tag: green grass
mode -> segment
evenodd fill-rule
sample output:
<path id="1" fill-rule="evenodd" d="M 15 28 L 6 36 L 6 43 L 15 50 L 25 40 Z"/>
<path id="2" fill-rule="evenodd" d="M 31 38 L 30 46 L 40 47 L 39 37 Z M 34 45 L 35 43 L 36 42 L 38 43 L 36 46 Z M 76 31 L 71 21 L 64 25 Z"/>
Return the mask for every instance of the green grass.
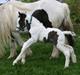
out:
<path id="1" fill-rule="evenodd" d="M 8 51 L 4 58 L 0 59 L 0 75 L 80 75 L 80 49 L 79 51 L 80 47 L 80 38 L 78 38 L 79 34 L 80 29 L 79 31 L 78 29 L 80 28 L 77 29 L 75 29 L 75 30 L 77 34 L 75 42 L 75 47 L 74 47 L 77 57 L 77 63 L 75 64 L 74 65 L 71 61 L 70 66 L 68 69 L 64 69 L 64 61 L 65 59 L 63 54 L 61 53 L 59 58 L 58 59 L 54 59 L 50 60 L 49 58 L 51 54 L 53 48 L 52 44 L 48 43 L 44 43 L 42 42 L 41 44 L 41 42 L 33 44 L 31 47 L 31 48 L 33 52 L 32 56 L 31 57 L 27 57 L 26 59 L 26 63 L 23 65 L 19 62 L 17 65 L 13 66 L 12 67 L 12 63 L 14 59 L 10 59 L 8 60 L 7 58 L 9 54 L 9 53 Z M 19 53 L 20 51 L 19 52 L 20 48 L 16 49 L 18 50 Z M 27 37 L 25 36 L 24 36 L 25 38 Z M 75 27 L 77 28 L 77 26 Z"/>

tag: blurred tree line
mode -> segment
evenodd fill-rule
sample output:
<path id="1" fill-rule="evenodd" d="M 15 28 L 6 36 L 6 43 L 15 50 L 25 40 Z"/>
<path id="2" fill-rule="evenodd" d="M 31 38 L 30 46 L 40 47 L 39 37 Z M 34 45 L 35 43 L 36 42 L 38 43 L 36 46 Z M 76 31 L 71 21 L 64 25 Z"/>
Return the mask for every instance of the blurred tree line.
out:
<path id="1" fill-rule="evenodd" d="M 80 0 L 60 0 L 62 1 L 63 1 L 69 4 L 69 9 L 70 7 L 72 21 L 78 23 L 76 24 L 80 24 Z M 38 0 L 24 0 L 22 1 L 29 2 L 33 2 Z M 59 1 L 59 0 L 58 0 L 58 1 Z"/>
<path id="2" fill-rule="evenodd" d="M 78 24 L 79 23 L 80 25 L 80 0 L 65 0 L 66 3 L 68 3 L 70 8 L 72 20 Z"/>

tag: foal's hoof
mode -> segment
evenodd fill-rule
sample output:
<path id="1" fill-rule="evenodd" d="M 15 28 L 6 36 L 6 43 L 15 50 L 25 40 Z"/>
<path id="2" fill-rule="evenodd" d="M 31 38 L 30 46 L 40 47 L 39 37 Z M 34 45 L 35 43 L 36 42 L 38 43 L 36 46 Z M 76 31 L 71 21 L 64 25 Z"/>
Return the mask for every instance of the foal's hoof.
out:
<path id="1" fill-rule="evenodd" d="M 73 64 L 74 63 L 77 63 L 77 59 L 75 54 L 72 59 Z"/>
<path id="2" fill-rule="evenodd" d="M 69 68 L 69 66 L 64 66 L 64 70 L 65 69 Z"/>
<path id="3" fill-rule="evenodd" d="M 17 62 L 18 61 L 13 61 L 13 65 L 12 63 L 13 67 Z"/>
<path id="4" fill-rule="evenodd" d="M 22 64 L 25 64 L 25 59 L 23 59 L 21 60 Z"/>

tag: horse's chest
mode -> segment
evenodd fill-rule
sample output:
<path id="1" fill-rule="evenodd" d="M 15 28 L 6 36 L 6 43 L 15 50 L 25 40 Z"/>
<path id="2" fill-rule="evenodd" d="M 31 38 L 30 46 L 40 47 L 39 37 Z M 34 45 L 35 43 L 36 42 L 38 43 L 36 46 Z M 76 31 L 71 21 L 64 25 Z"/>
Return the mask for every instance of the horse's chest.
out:
<path id="1" fill-rule="evenodd" d="M 43 31 L 44 29 L 40 27 L 32 27 L 29 32 L 30 32 L 31 36 L 35 36 L 34 37 L 39 39 L 41 41 L 44 35 Z"/>

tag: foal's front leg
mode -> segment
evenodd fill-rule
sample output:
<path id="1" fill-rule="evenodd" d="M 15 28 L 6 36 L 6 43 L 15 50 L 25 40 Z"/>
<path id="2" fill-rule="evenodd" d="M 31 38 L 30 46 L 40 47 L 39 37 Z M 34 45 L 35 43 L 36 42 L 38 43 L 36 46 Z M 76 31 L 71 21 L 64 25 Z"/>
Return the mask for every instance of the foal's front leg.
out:
<path id="1" fill-rule="evenodd" d="M 26 55 L 29 56 L 33 55 L 32 54 L 32 50 L 29 48 L 28 47 L 26 51 L 22 57 L 21 61 L 24 65 L 25 61 Z"/>
<path id="2" fill-rule="evenodd" d="M 22 59 L 28 47 L 29 47 L 34 43 L 38 41 L 32 38 L 31 38 L 26 42 L 24 43 L 21 51 L 17 58 L 14 60 L 13 65 L 15 65 L 18 61 Z"/>

